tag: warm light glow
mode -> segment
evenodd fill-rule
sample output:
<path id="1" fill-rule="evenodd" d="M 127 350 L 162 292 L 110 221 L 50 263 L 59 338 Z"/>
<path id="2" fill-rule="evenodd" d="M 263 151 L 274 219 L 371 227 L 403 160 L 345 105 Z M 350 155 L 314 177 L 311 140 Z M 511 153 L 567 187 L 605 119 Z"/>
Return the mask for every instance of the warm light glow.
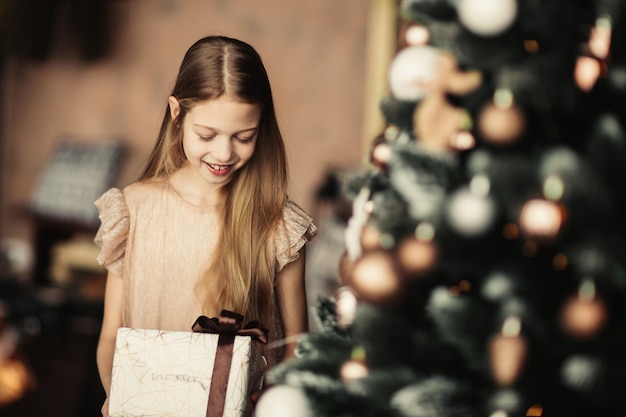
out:
<path id="1" fill-rule="evenodd" d="M 456 150 L 463 151 L 468 150 L 474 147 L 476 143 L 474 136 L 470 132 L 466 131 L 460 131 L 452 135 L 450 140 L 450 144 L 449 144 L 451 148 Z"/>
<path id="2" fill-rule="evenodd" d="M 399 261 L 404 270 L 410 274 L 422 274 L 428 272 L 436 265 L 438 257 L 438 248 L 432 240 L 420 240 L 413 237 L 410 237 L 405 239 L 399 244 L 397 252 L 398 261 Z"/>
<path id="3" fill-rule="evenodd" d="M 27 368 L 22 362 L 16 359 L 1 361 L 0 364 L 0 406 L 6 405 L 15 401 L 22 397 L 24 393 L 32 384 L 31 377 Z"/>
<path id="4" fill-rule="evenodd" d="M 405 295 L 406 279 L 399 273 L 397 264 L 390 254 L 384 251 L 383 250 L 366 253 L 355 262 L 352 276 L 351 285 L 361 299 L 377 305 L 390 305 L 395 303 L 402 299 Z"/>
<path id="5" fill-rule="evenodd" d="M 390 161 L 392 154 L 392 150 L 388 145 L 384 144 L 377 144 L 373 150 L 372 155 L 374 162 L 380 165 L 386 165 Z"/>
<path id="6" fill-rule="evenodd" d="M 592 90 L 602 71 L 601 65 L 597 59 L 590 57 L 582 56 L 577 59 L 574 72 L 574 79 L 581 90 L 588 92 Z"/>
<path id="7" fill-rule="evenodd" d="M 353 360 L 349 360 L 342 365 L 340 371 L 340 375 L 342 380 L 352 380 L 361 378 L 365 377 L 369 374 L 369 370 L 365 363 L 359 361 Z"/>
<path id="8" fill-rule="evenodd" d="M 538 417 L 543 415 L 543 408 L 541 404 L 533 404 L 527 411 L 526 416 L 529 417 Z"/>
<path id="9" fill-rule="evenodd" d="M 551 239 L 557 236 L 561 228 L 563 221 L 563 214 L 560 206 L 553 202 L 541 199 L 533 199 L 526 202 L 522 208 L 520 215 L 520 226 L 523 234 L 527 237 L 544 239 L 545 238 Z"/>
<path id="10" fill-rule="evenodd" d="M 510 144 L 518 140 L 522 135 L 526 127 L 526 118 L 524 112 L 518 107 L 514 105 L 503 105 L 492 102 L 481 109 L 478 118 L 478 125 L 480 136 L 485 140 L 493 144 L 502 145 Z M 499 101 L 506 102 L 506 94 L 504 99 L 498 98 Z"/>
<path id="11" fill-rule="evenodd" d="M 336 308 L 338 324 L 341 327 L 345 328 L 349 326 L 353 323 L 356 310 L 358 303 L 358 299 L 354 291 L 349 286 L 343 286 L 338 289 L 336 293 Z"/>
<path id="12" fill-rule="evenodd" d="M 381 247 L 381 233 L 376 228 L 371 225 L 367 225 L 362 229 L 361 241 L 361 245 L 364 250 L 372 250 L 377 249 Z"/>
<path id="13" fill-rule="evenodd" d="M 588 43 L 590 52 L 600 59 L 606 59 L 609 55 L 611 40 L 612 24 L 610 18 L 606 17 L 599 17 L 596 21 L 595 26 L 591 29 L 589 43 Z"/>
<path id="14" fill-rule="evenodd" d="M 509 317 L 504 321 L 502 332 L 493 336 L 489 341 L 489 356 L 492 376 L 495 382 L 502 386 L 508 386 L 514 383 L 518 378 L 522 371 L 525 364 L 528 351 L 527 343 L 524 337 L 520 334 L 521 328 L 521 323 L 518 317 Z"/>
<path id="15" fill-rule="evenodd" d="M 351 358 L 342 365 L 340 372 L 341 379 L 345 381 L 357 379 L 365 377 L 369 374 L 369 369 L 366 363 L 366 353 L 365 349 L 361 346 L 356 346 L 352 351 Z"/>
<path id="16" fill-rule="evenodd" d="M 585 280 L 580 286 L 578 295 L 570 297 L 565 303 L 561 311 L 561 322 L 566 331 L 571 335 L 577 338 L 584 339 L 596 336 L 603 328 L 608 318 L 608 313 L 607 308 L 604 302 L 596 297 L 595 290 L 595 286 L 591 280 Z"/>
<path id="17" fill-rule="evenodd" d="M 429 32 L 425 26 L 419 25 L 412 25 L 406 30 L 405 34 L 405 38 L 408 45 L 425 45 L 428 43 L 430 36 Z"/>
<path id="18" fill-rule="evenodd" d="M 524 44 L 524 49 L 529 53 L 530 53 L 534 54 L 539 52 L 539 45 L 537 41 L 535 40 L 526 40 L 522 43 Z"/>

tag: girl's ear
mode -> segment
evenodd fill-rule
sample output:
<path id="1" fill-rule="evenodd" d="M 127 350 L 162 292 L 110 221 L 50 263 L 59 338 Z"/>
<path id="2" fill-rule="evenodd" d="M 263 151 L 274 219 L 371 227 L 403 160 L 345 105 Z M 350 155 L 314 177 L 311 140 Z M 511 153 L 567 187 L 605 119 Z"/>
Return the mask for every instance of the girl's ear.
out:
<path id="1" fill-rule="evenodd" d="M 172 121 L 176 121 L 176 120 L 180 113 L 180 104 L 178 100 L 173 96 L 170 96 L 168 99 L 170 114 Z"/>

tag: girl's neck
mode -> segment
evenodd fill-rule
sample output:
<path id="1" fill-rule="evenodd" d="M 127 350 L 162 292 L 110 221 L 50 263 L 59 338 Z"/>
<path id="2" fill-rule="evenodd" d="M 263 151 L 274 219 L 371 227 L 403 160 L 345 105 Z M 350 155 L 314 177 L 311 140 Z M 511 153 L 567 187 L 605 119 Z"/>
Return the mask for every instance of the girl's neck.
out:
<path id="1" fill-rule="evenodd" d="M 194 176 L 191 170 L 184 166 L 177 171 L 170 177 L 169 182 L 176 192 L 186 201 L 194 206 L 203 207 L 217 207 L 220 196 L 219 188 L 213 184 L 208 183 L 201 178 Z"/>

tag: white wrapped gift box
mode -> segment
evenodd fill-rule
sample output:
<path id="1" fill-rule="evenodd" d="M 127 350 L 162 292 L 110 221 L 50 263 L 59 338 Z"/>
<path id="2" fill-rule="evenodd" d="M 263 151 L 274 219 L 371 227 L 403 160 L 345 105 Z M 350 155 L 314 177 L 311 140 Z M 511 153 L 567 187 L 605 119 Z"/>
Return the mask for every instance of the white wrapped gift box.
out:
<path id="1" fill-rule="evenodd" d="M 113 417 L 147 417 L 151 416 L 202 417 L 207 416 L 207 407 L 218 343 L 219 334 L 120 328 L 118 332 L 114 357 L 109 402 L 109 414 Z M 235 336 L 231 362 L 224 402 L 224 417 L 241 417 L 251 413 L 250 393 L 261 388 L 266 362 L 249 336 Z"/>

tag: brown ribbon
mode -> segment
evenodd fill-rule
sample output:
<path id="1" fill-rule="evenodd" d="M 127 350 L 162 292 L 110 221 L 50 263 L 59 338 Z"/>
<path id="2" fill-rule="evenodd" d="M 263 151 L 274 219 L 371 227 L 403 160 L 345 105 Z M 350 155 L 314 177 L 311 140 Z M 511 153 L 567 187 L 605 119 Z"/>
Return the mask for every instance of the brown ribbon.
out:
<path id="1" fill-rule="evenodd" d="M 223 417 L 226 393 L 232 360 L 235 336 L 249 336 L 254 340 L 263 343 L 267 343 L 268 330 L 262 326 L 260 322 L 256 321 L 251 321 L 242 328 L 240 327 L 243 320 L 243 316 L 237 313 L 226 310 L 222 310 L 220 317 L 209 318 L 205 316 L 199 316 L 192 327 L 192 332 L 218 334 L 219 336 L 211 382 L 207 407 L 206 417 Z"/>

